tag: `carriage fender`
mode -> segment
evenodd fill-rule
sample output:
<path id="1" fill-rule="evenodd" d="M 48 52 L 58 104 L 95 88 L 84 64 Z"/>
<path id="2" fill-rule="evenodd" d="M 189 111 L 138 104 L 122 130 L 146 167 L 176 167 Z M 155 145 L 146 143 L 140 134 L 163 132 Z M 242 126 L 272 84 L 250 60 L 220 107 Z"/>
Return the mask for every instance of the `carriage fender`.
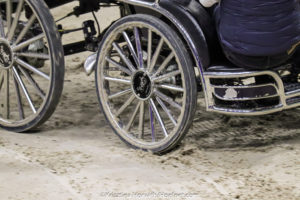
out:
<path id="1" fill-rule="evenodd" d="M 212 20 L 206 10 L 195 0 L 159 0 L 159 7 L 163 8 L 166 12 L 161 13 L 170 19 L 178 29 L 178 27 L 182 30 L 179 30 L 189 46 L 193 55 L 197 62 L 198 67 L 200 67 L 200 71 L 203 72 L 205 68 L 209 67 L 210 61 L 209 45 L 214 33 L 213 30 Z"/>

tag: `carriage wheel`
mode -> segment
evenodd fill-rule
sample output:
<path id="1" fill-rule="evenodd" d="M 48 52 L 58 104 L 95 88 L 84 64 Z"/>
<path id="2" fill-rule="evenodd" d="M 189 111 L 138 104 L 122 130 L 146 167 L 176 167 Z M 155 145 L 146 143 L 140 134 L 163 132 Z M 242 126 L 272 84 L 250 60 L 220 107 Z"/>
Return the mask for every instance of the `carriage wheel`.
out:
<path id="1" fill-rule="evenodd" d="M 103 112 L 107 120 L 117 135 L 124 141 L 135 148 L 151 151 L 157 153 L 162 153 L 171 150 L 183 137 L 191 125 L 196 108 L 197 91 L 196 86 L 195 75 L 189 54 L 187 52 L 183 43 L 176 33 L 165 23 L 154 17 L 140 14 L 125 17 L 116 22 L 108 31 L 104 37 L 99 50 L 96 73 L 96 83 L 99 102 Z"/>
<path id="2" fill-rule="evenodd" d="M 23 132 L 36 127 L 46 121 L 51 115 L 55 109 L 62 91 L 64 74 L 64 57 L 59 35 L 57 31 L 56 26 L 48 8 L 43 1 L 29 0 L 21 0 L 17 1 L 9 0 L 0 2 L 0 78 L 0 127 L 10 131 Z"/>

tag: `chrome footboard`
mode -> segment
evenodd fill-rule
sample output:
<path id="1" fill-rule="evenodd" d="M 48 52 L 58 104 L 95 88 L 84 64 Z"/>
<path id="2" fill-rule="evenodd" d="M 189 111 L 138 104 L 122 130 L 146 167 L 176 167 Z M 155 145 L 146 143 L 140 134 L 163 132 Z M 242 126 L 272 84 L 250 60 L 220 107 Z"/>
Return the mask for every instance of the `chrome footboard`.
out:
<path id="1" fill-rule="evenodd" d="M 284 83 L 282 79 L 278 73 L 273 71 L 236 71 L 217 71 L 205 72 L 204 76 L 206 87 L 206 93 L 205 91 L 207 111 L 215 112 L 232 115 L 261 115 L 268 114 L 300 106 L 300 83 Z"/>

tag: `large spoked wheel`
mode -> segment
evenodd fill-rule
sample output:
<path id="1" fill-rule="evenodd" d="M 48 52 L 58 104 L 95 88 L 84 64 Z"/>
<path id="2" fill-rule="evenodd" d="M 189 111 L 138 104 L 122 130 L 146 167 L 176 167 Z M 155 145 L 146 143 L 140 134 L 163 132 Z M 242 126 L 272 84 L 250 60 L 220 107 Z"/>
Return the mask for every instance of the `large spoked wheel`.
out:
<path id="1" fill-rule="evenodd" d="M 63 88 L 64 68 L 64 55 L 60 40 L 54 21 L 47 6 L 43 1 L 29 0 L 7 0 L 0 2 L 0 98 L 0 127 L 10 131 L 21 132 L 27 131 L 40 125 L 50 117 L 57 105 Z"/>
<path id="2" fill-rule="evenodd" d="M 183 137 L 191 125 L 196 108 L 197 91 L 196 86 L 195 75 L 189 54 L 187 52 L 183 43 L 176 33 L 165 23 L 154 17 L 140 14 L 125 17 L 116 22 L 108 31 L 104 37 L 99 50 L 96 73 L 96 83 L 98 96 L 103 113 L 117 135 L 124 141 L 133 147 L 158 153 L 162 153 L 171 150 Z"/>

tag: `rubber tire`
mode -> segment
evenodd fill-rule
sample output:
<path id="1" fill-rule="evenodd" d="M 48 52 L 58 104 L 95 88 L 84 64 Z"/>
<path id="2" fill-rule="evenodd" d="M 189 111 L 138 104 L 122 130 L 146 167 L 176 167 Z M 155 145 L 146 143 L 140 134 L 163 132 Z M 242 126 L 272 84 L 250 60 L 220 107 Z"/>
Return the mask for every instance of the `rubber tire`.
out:
<path id="1" fill-rule="evenodd" d="M 43 0 L 27 0 L 27 2 L 32 8 L 36 13 L 37 17 L 39 18 L 40 22 L 44 29 L 49 43 L 49 48 L 51 53 L 52 63 L 52 73 L 50 86 L 49 93 L 46 100 L 43 100 L 47 102 L 42 109 L 38 116 L 25 125 L 13 127 L 4 126 L 0 124 L 0 127 L 6 130 L 14 132 L 25 132 L 36 128 L 46 122 L 51 116 L 54 112 L 58 104 L 63 90 L 65 66 L 64 59 L 64 53 L 63 48 L 61 42 L 60 34 L 58 33 L 56 25 L 48 7 Z"/>
<path id="2" fill-rule="evenodd" d="M 99 48 L 97 59 L 97 64 L 95 76 L 96 80 L 96 86 L 99 104 L 100 104 L 100 108 L 111 127 L 114 131 L 121 139 L 123 141 L 131 147 L 136 149 L 140 149 L 148 151 L 152 151 L 153 153 L 160 154 L 166 153 L 170 151 L 178 145 L 184 137 L 188 131 L 193 121 L 197 105 L 197 91 L 196 78 L 191 58 L 186 49 L 184 44 L 180 38 L 175 31 L 170 28 L 166 23 L 159 19 L 150 15 L 140 14 L 132 15 L 120 19 L 113 24 L 108 30 L 104 36 Z M 114 128 L 108 119 L 107 115 L 104 111 L 101 99 L 100 99 L 98 83 L 98 76 L 100 67 L 98 66 L 100 53 L 104 42 L 107 38 L 109 34 L 113 32 L 115 28 L 127 22 L 132 21 L 137 21 L 137 20 L 155 27 L 169 40 L 173 47 L 177 55 L 179 55 L 180 61 L 182 65 L 184 76 L 188 79 L 186 80 L 187 96 L 185 110 L 182 122 L 179 129 L 169 142 L 164 145 L 154 149 L 145 149 L 138 147 L 124 139 Z"/>

